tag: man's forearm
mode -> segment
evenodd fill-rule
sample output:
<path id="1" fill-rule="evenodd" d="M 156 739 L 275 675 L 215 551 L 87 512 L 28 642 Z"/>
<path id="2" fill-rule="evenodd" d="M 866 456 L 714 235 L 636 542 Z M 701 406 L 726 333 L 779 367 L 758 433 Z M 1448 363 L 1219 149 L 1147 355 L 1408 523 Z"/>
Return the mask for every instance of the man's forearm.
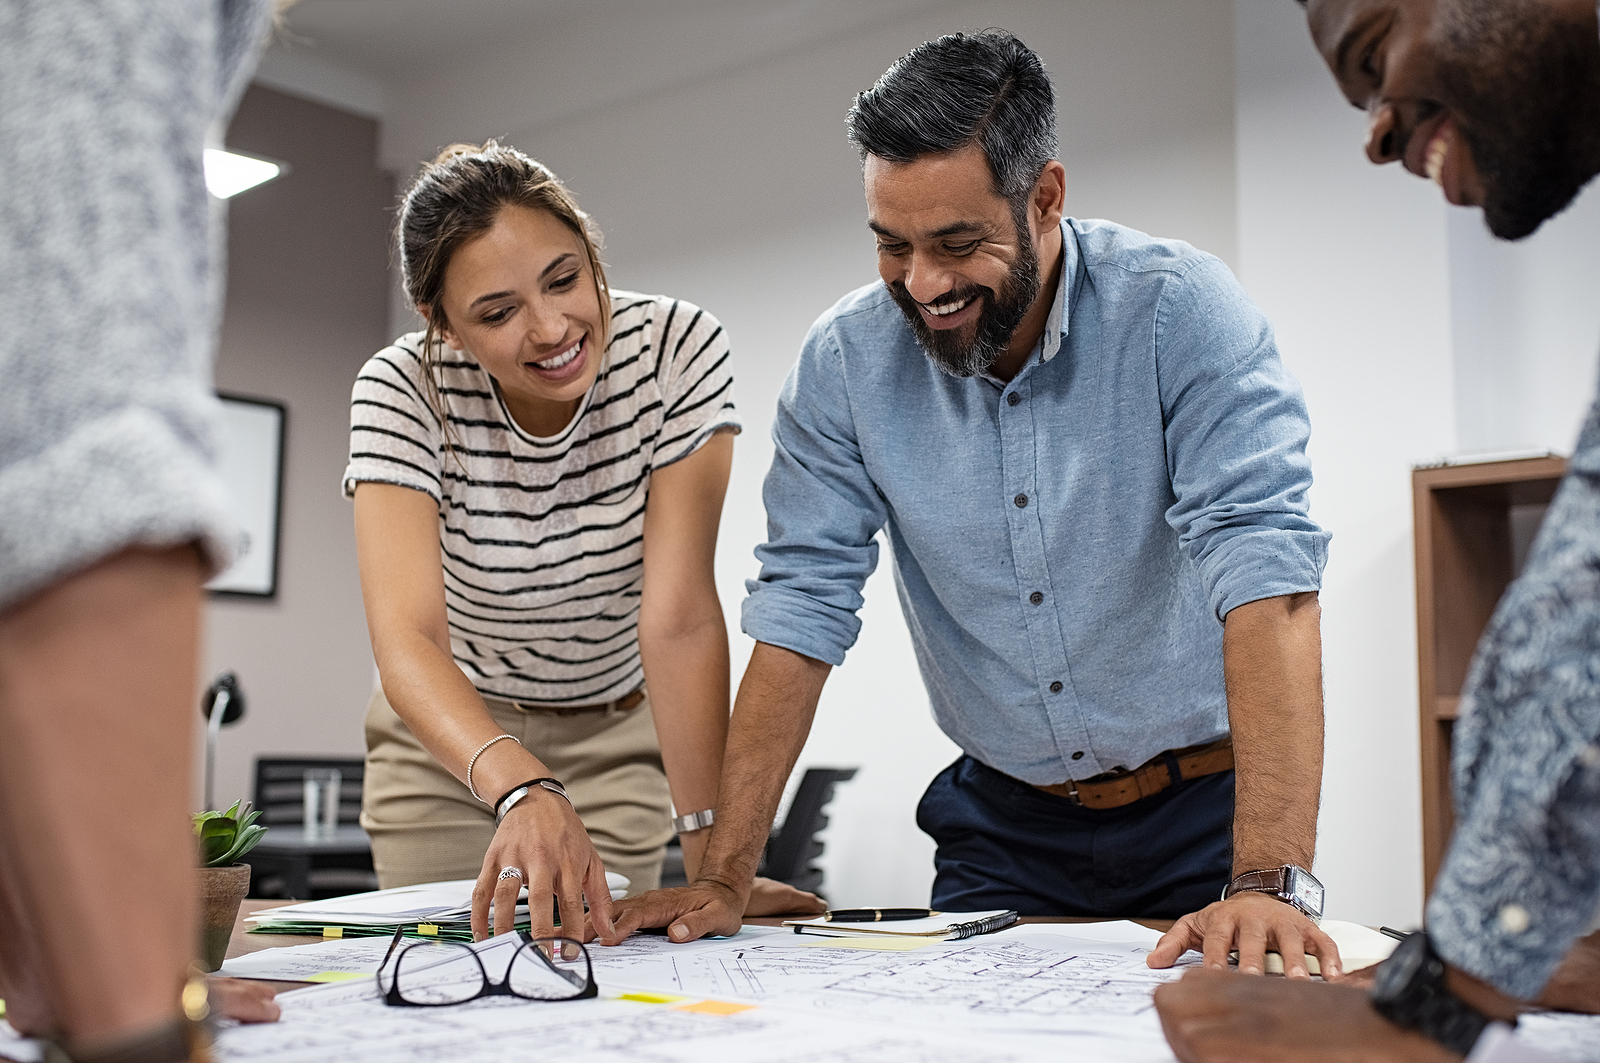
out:
<path id="1" fill-rule="evenodd" d="M 701 868 L 700 880 L 714 880 L 746 897 L 758 865 L 784 787 L 808 735 L 820 693 L 831 668 L 827 663 L 758 641 L 740 686 L 731 719 L 719 793 L 716 824 Z"/>
<path id="2" fill-rule="evenodd" d="M 1234 608 L 1225 619 L 1224 668 L 1236 766 L 1234 837 L 1234 874 L 1292 863 L 1310 868 L 1314 855 L 1323 758 L 1323 720 L 1319 602 L 1314 592 L 1259 600 Z"/>

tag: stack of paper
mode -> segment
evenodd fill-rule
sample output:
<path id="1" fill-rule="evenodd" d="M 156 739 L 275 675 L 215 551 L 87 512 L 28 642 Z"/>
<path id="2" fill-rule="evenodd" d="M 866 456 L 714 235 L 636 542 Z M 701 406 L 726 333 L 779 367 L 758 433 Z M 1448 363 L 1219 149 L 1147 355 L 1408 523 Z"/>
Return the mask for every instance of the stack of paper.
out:
<path id="1" fill-rule="evenodd" d="M 476 881 L 463 879 L 380 890 L 262 910 L 246 917 L 251 933 L 318 935 L 326 937 L 389 936 L 400 926 L 423 925 L 425 934 L 447 940 L 470 941 L 471 894 Z M 522 930 L 530 927 L 526 888 L 522 889 L 516 913 L 516 926 Z M 626 895 L 628 879 L 608 872 L 607 881 L 613 900 Z"/>

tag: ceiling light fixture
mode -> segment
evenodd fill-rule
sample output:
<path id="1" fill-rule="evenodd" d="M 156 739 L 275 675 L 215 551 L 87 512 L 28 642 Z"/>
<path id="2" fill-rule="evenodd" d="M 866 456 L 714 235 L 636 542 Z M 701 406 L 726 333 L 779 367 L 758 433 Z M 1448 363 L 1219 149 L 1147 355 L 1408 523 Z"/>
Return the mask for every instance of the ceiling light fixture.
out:
<path id="1" fill-rule="evenodd" d="M 214 196 L 225 199 L 287 173 L 289 169 L 287 164 L 219 149 L 206 148 L 203 157 L 205 179 L 208 190 Z"/>

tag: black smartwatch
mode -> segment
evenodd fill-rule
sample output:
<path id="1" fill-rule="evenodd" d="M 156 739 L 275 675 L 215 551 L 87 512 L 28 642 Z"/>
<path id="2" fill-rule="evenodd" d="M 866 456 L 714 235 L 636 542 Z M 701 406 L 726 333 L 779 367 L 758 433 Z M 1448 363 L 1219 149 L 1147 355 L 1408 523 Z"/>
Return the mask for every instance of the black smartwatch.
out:
<path id="1" fill-rule="evenodd" d="M 1377 970 L 1370 997 L 1375 1010 L 1396 1025 L 1422 1033 L 1449 1050 L 1463 1056 L 1469 1055 L 1484 1029 L 1493 1021 L 1454 995 L 1446 986 L 1446 965 L 1433 949 L 1425 931 L 1420 931 L 1407 936 Z"/>

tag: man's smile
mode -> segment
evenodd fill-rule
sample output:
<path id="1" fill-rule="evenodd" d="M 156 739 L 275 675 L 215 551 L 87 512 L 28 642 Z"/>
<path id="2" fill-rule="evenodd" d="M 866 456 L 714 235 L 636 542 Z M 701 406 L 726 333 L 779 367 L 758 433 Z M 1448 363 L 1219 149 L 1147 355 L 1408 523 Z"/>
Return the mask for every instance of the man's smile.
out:
<path id="1" fill-rule="evenodd" d="M 916 303 L 929 327 L 941 330 L 955 328 L 966 324 L 981 312 L 982 302 L 976 293 L 962 296 L 943 295 L 938 301 L 930 303 Z"/>

